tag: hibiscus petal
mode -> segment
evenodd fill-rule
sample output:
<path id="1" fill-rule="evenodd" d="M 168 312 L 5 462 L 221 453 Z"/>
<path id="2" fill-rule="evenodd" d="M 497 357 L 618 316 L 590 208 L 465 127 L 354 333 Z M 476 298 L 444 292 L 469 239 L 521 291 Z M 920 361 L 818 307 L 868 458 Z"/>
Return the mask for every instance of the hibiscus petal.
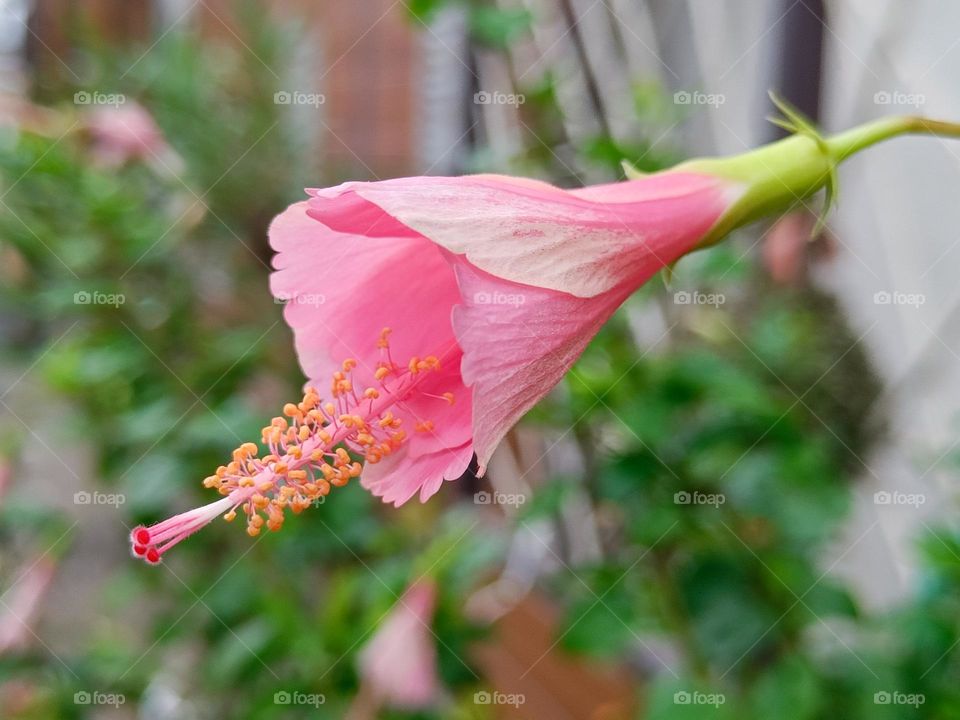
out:
<path id="1" fill-rule="evenodd" d="M 468 442 L 461 446 L 415 457 L 403 451 L 387 457 L 379 463 L 366 466 L 360 483 L 385 502 L 400 506 L 420 491 L 420 502 L 425 502 L 440 489 L 444 481 L 456 480 L 467 471 L 473 456 L 473 445 Z"/>
<path id="2" fill-rule="evenodd" d="M 364 236 L 383 214 L 354 215 L 352 224 L 335 231 L 308 214 L 308 202 L 294 204 L 274 219 L 269 231 L 271 244 L 278 253 L 273 261 L 276 271 L 271 278 L 272 294 L 287 301 L 283 316 L 294 332 L 295 345 L 303 371 L 321 391 L 345 358 L 355 358 L 369 385 L 375 385 L 372 376 L 380 356 L 375 344 L 383 327 L 392 327 L 391 350 L 396 361 L 405 364 L 410 357 L 432 354 L 441 358 L 442 370 L 425 378 L 419 392 L 403 400 L 393 411 L 402 420 L 411 440 L 406 450 L 413 457 L 459 447 L 470 439 L 471 396 L 459 377 L 460 350 L 452 330 L 450 309 L 460 298 L 455 276 L 439 248 L 419 236 Z M 433 420 L 436 432 L 414 433 L 416 422 Z M 446 392 L 454 393 L 455 405 L 424 393 L 439 396 Z"/>
<path id="3" fill-rule="evenodd" d="M 379 217 L 376 222 L 390 228 L 398 222 L 493 275 L 516 282 L 590 298 L 671 263 L 695 246 L 743 191 L 738 185 L 706 174 L 667 172 L 637 180 L 569 192 L 538 181 L 491 175 L 405 178 L 369 183 L 350 182 L 328 190 L 314 190 L 311 208 L 343 218 L 347 214 L 331 209 L 341 202 L 343 208 L 364 209 L 357 216 L 366 219 L 378 217 L 369 206 L 357 201 L 357 196 L 382 209 L 394 222 Z"/>
<path id="4" fill-rule="evenodd" d="M 498 443 L 512 426 L 560 381 L 601 326 L 629 294 L 631 288 L 623 287 L 593 298 L 581 298 L 551 290 L 512 283 L 489 274 L 460 259 L 453 259 L 464 303 L 453 310 L 453 325 L 464 354 L 460 368 L 464 381 L 473 391 L 473 441 L 481 475 Z"/>

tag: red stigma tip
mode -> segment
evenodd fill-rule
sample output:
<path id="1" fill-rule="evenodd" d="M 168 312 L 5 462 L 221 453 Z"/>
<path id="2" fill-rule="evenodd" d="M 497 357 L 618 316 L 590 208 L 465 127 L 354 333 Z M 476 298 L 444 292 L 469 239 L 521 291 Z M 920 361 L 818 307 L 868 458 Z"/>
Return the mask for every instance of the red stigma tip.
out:
<path id="1" fill-rule="evenodd" d="M 151 547 L 146 552 L 145 558 L 148 563 L 154 564 L 158 564 L 160 561 L 160 554 L 155 548 Z"/>
<path id="2" fill-rule="evenodd" d="M 150 533 L 145 527 L 139 527 L 134 530 L 132 535 L 134 542 L 140 545 L 147 545 L 150 541 Z"/>

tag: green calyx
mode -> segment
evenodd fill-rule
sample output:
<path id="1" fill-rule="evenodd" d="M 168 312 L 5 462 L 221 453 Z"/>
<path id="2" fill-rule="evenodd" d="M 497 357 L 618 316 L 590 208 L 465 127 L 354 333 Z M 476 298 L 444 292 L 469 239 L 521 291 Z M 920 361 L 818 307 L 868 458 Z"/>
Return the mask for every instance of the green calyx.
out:
<path id="1" fill-rule="evenodd" d="M 853 154 L 884 140 L 903 134 L 924 134 L 960 137 L 960 125 L 913 116 L 895 116 L 867 123 L 830 137 L 825 137 L 802 115 L 784 102 L 773 98 L 784 117 L 771 120 L 776 124 L 793 132 L 790 137 L 739 155 L 723 158 L 693 159 L 677 166 L 669 172 L 704 173 L 731 180 L 744 188 L 743 194 L 724 214 L 699 245 L 702 249 L 719 242 L 733 230 L 767 216 L 780 214 L 803 203 L 822 188 L 827 188 L 826 202 L 814 233 L 819 232 L 836 198 L 838 165 Z"/>

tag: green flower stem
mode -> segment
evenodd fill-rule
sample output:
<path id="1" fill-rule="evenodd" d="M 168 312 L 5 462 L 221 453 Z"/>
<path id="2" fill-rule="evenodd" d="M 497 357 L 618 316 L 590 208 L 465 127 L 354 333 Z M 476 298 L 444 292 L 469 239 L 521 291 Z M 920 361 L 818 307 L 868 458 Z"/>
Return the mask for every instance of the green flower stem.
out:
<path id="1" fill-rule="evenodd" d="M 867 123 L 829 138 L 826 141 L 836 162 L 841 162 L 850 156 L 881 141 L 900 135 L 908 134 L 927 135 L 960 138 L 960 124 L 929 119 L 918 116 L 894 116 Z"/>
<path id="2" fill-rule="evenodd" d="M 712 229 L 699 247 L 707 247 L 723 239 L 733 230 L 767 216 L 780 214 L 800 204 L 822 188 L 827 187 L 828 195 L 827 210 L 835 192 L 836 167 L 852 155 L 879 142 L 904 134 L 913 134 L 960 137 L 960 124 L 932 120 L 914 116 L 895 116 L 874 121 L 826 138 L 819 135 L 811 126 L 804 124 L 792 125 L 798 132 L 787 138 L 739 155 L 723 158 L 695 159 L 678 165 L 671 172 L 707 173 L 732 180 L 743 187 L 743 193 Z"/>

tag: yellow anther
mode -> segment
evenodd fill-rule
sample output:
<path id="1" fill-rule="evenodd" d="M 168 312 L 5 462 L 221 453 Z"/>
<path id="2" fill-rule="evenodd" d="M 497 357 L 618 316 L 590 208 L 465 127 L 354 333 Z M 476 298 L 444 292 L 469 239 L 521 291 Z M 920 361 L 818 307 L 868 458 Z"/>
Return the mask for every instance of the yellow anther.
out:
<path id="1" fill-rule="evenodd" d="M 246 517 L 247 532 L 252 537 L 259 535 L 264 525 L 274 532 L 282 527 L 287 509 L 297 514 L 330 493 L 332 486 L 341 487 L 361 476 L 363 464 L 350 455 L 355 449 L 370 465 L 380 462 L 397 451 L 407 439 L 406 423 L 387 408 L 377 413 L 374 406 L 393 399 L 383 384 L 353 386 L 351 373 L 359 366 L 357 359 L 347 357 L 332 376 L 332 399 L 323 403 L 315 387 L 305 388 L 301 403 L 284 403 L 282 413 L 260 431 L 268 454 L 259 459 L 260 447 L 254 443 L 242 443 L 233 452 L 233 460 L 202 481 L 205 487 L 217 489 L 221 495 L 232 497 L 240 487 L 246 500 L 222 516 L 227 521 L 234 520 L 241 511 Z M 440 362 L 436 356 L 411 357 L 406 366 L 396 364 L 389 354 L 389 328 L 383 328 L 378 344 L 384 351 L 373 375 L 381 383 L 390 376 L 398 377 L 401 384 L 409 380 L 404 373 L 414 375 L 440 369 Z M 433 394 L 421 391 L 423 395 L 454 405 L 454 392 Z M 416 432 L 432 432 L 436 426 L 431 419 L 414 423 Z M 365 400 L 383 402 L 366 405 Z"/>

